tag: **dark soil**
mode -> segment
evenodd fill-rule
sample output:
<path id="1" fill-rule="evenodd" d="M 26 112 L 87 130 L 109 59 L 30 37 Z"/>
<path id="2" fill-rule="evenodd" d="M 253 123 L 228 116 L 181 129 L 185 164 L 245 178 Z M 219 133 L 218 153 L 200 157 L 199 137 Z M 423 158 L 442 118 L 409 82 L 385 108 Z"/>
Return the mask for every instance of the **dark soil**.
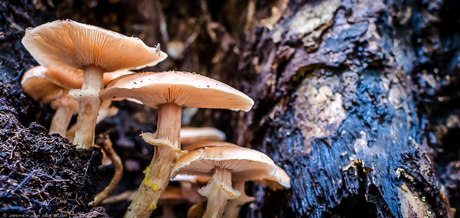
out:
<path id="1" fill-rule="evenodd" d="M 100 165 L 101 153 L 99 149 L 87 150 L 77 150 L 68 140 L 57 135 L 48 135 L 48 130 L 33 121 L 28 127 L 24 127 L 16 117 L 20 114 L 24 114 L 31 106 L 28 102 L 28 98 L 19 92 L 21 86 L 13 84 L 0 84 L 0 89 L 3 90 L 0 100 L 0 143 L 0 211 L 7 215 L 23 214 L 36 216 L 45 214 L 62 216 L 102 217 L 106 216 L 104 208 L 97 208 L 93 209 L 87 205 L 93 198 L 97 191 L 96 185 L 98 180 L 95 166 Z"/>

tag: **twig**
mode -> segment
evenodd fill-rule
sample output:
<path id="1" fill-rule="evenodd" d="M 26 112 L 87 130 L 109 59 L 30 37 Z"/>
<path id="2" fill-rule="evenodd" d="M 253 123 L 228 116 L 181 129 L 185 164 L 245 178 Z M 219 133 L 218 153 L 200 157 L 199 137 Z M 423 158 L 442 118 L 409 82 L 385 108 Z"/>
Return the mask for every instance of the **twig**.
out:
<path id="1" fill-rule="evenodd" d="M 107 187 L 102 191 L 98 194 L 95 197 L 93 201 L 88 204 L 92 206 L 96 206 L 100 205 L 103 200 L 109 196 L 118 185 L 119 182 L 122 176 L 123 170 L 123 168 L 122 163 L 120 158 L 113 149 L 112 147 L 112 143 L 108 137 L 101 143 L 101 148 L 105 151 L 106 155 L 110 158 L 115 167 L 115 170 L 114 175 L 111 181 Z"/>
<path id="2" fill-rule="evenodd" d="M 36 170 L 33 170 L 32 173 L 31 173 L 17 186 L 13 192 L 14 193 L 29 179 L 34 173 L 35 175 Z"/>
<path id="3" fill-rule="evenodd" d="M 110 204 L 119 202 L 124 201 L 128 201 L 132 200 L 137 192 L 137 190 L 129 190 L 117 195 L 109 197 L 104 200 L 103 200 L 101 204 Z"/>
<path id="4" fill-rule="evenodd" d="M 11 198 L 14 193 L 30 178 L 34 173 L 35 175 L 36 170 L 33 170 L 32 173 L 31 173 L 16 187 L 11 194 L 4 194 L 0 195 L 0 198 Z"/>

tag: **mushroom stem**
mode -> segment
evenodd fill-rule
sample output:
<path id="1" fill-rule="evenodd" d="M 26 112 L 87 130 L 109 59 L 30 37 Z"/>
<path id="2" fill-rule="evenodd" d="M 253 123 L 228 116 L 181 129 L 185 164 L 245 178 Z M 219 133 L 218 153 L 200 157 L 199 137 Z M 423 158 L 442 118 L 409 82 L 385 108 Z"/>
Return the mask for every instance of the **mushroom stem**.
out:
<path id="1" fill-rule="evenodd" d="M 208 199 L 205 214 L 204 212 L 203 218 L 218 218 L 222 217 L 228 199 L 233 199 L 239 196 L 239 193 L 231 188 L 232 187 L 231 180 L 231 171 L 226 169 L 216 167 L 211 182 L 206 185 L 203 189 L 199 190 L 200 194 L 207 196 Z"/>
<path id="2" fill-rule="evenodd" d="M 123 166 L 120 158 L 112 147 L 112 143 L 110 139 L 108 138 L 102 142 L 101 146 L 103 150 L 104 150 L 106 154 L 111 160 L 115 167 L 115 171 L 112 179 L 108 186 L 102 191 L 95 196 L 94 201 L 89 204 L 92 206 L 99 206 L 102 202 L 105 199 L 113 192 L 118 185 L 123 173 Z"/>
<path id="3" fill-rule="evenodd" d="M 179 150 L 180 140 L 181 117 L 182 107 L 175 104 L 164 104 L 159 106 L 157 130 L 155 134 L 157 139 L 163 139 L 169 141 L 171 148 L 167 146 L 155 146 L 154 151 L 154 155 L 150 164 L 144 172 L 145 173 L 145 177 L 139 188 L 137 193 L 128 209 L 128 210 L 124 217 L 149 217 L 153 211 L 157 207 L 157 203 L 160 197 L 165 191 L 168 184 L 172 167 L 176 159 L 176 154 L 175 150 Z"/>
<path id="4" fill-rule="evenodd" d="M 61 98 L 52 103 L 52 104 L 56 104 L 57 109 L 55 114 L 52 120 L 50 128 L 49 133 L 57 133 L 61 135 L 62 137 L 66 137 L 66 132 L 72 117 L 75 111 L 75 108 L 78 107 L 78 103 L 73 99 L 71 97 L 67 96 L 69 90 L 65 90 Z"/>
<path id="5" fill-rule="evenodd" d="M 228 202 L 225 208 L 223 218 L 237 218 L 239 214 L 241 207 L 242 206 L 247 203 L 255 200 L 255 198 L 254 197 L 250 197 L 245 194 L 245 188 L 244 190 L 245 182 L 246 181 L 234 181 L 233 184 L 233 188 L 238 191 L 242 193 L 241 194 L 238 198 L 230 200 Z"/>
<path id="6" fill-rule="evenodd" d="M 77 120 L 77 124 L 74 142 L 77 146 L 77 149 L 91 149 L 94 142 L 95 129 L 99 108 L 101 104 L 101 101 L 99 97 L 99 93 L 103 86 L 103 72 L 101 68 L 93 65 L 90 65 L 83 68 L 83 84 L 81 90 L 72 90 L 69 92 L 79 103 L 79 111 Z"/>

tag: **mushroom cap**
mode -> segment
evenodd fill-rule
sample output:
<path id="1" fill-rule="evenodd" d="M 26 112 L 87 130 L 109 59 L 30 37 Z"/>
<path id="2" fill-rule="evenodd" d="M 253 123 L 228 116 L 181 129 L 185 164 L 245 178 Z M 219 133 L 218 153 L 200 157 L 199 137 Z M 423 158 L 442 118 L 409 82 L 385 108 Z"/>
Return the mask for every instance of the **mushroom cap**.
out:
<path id="1" fill-rule="evenodd" d="M 199 128 L 182 128 L 180 132 L 181 144 L 191 144 L 204 141 L 221 141 L 225 140 L 226 136 L 223 132 L 215 128 L 209 127 L 203 127 Z"/>
<path id="2" fill-rule="evenodd" d="M 38 66 L 32 68 L 25 73 L 21 82 L 22 87 L 25 93 L 32 97 L 36 101 L 47 102 L 51 102 L 61 97 L 64 91 L 62 87 L 57 85 L 49 80 L 47 78 L 46 74 L 48 70 L 42 66 Z"/>
<path id="3" fill-rule="evenodd" d="M 200 108 L 213 108 L 249 111 L 254 103 L 253 100 L 243 93 L 225 84 L 213 79 L 193 73 L 172 71 L 158 73 L 152 72 L 138 73 L 122 76 L 115 79 L 107 84 L 100 94 L 101 100 L 123 98 L 134 98 L 153 108 L 158 108 L 159 105 L 167 103 L 174 103 L 182 107 L 186 106 Z"/>
<path id="4" fill-rule="evenodd" d="M 125 36 L 121 34 L 90 25 L 80 23 L 70 20 L 58 20 L 53 22 L 47 23 L 34 28 L 28 28 L 22 42 L 38 63 L 48 69 L 55 72 L 67 72 L 71 74 L 79 73 L 74 69 L 81 69 L 86 66 L 93 65 L 101 68 L 103 72 L 112 72 L 127 69 L 137 69 L 148 66 L 153 66 L 165 59 L 168 55 L 157 48 L 148 47 L 138 38 Z"/>
<path id="5" fill-rule="evenodd" d="M 72 71 L 77 73 L 64 74 L 66 73 L 59 73 L 48 70 L 42 66 L 37 66 L 28 70 L 24 75 L 21 82 L 24 91 L 29 95 L 36 101 L 46 102 L 50 102 L 57 99 L 61 97 L 64 89 L 78 89 L 82 87 L 83 79 L 83 71 L 75 69 L 76 70 Z M 127 70 L 123 70 L 121 71 L 117 71 L 110 74 L 104 74 L 103 79 L 103 83 L 105 84 L 114 79 L 120 76 L 128 74 L 135 73 Z"/>
<path id="6" fill-rule="evenodd" d="M 239 181 L 258 180 L 267 178 L 276 172 L 275 163 L 266 155 L 256 150 L 240 147 L 228 146 L 226 147 L 208 147 L 192 151 L 182 156 L 174 165 L 171 174 L 171 178 L 178 174 L 191 174 L 212 176 L 213 169 L 217 167 L 229 170 L 232 174 L 232 180 Z"/>
<path id="7" fill-rule="evenodd" d="M 191 145 L 187 147 L 187 150 L 193 151 L 201 148 L 212 147 L 222 147 L 226 146 L 235 147 L 240 147 L 240 146 L 230 143 L 226 142 L 214 141 L 202 141 L 204 142 L 199 142 L 192 144 Z"/>

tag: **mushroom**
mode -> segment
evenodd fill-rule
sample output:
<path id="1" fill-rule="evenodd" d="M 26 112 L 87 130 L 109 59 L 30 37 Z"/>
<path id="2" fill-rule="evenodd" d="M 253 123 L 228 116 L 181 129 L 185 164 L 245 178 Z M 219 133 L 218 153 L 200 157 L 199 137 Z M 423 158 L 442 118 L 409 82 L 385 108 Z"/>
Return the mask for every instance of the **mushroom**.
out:
<path id="1" fill-rule="evenodd" d="M 25 73 L 21 82 L 24 92 L 31 96 L 35 101 L 39 101 L 47 103 L 51 102 L 52 109 L 56 109 L 56 112 L 52 120 L 49 133 L 57 133 L 64 137 L 65 137 L 65 133 L 72 117 L 72 115 L 78 112 L 78 102 L 72 98 L 67 96 L 69 89 L 58 85 L 49 80 L 49 74 L 47 69 L 41 66 L 37 66 L 32 68 Z"/>
<path id="2" fill-rule="evenodd" d="M 228 218 L 237 217 L 241 207 L 243 205 L 254 200 L 254 198 L 246 195 L 244 191 L 245 180 L 234 180 L 233 183 L 233 188 L 242 193 L 239 197 L 235 199 L 229 200 L 224 212 L 224 218 Z M 265 185 L 274 190 L 288 188 L 290 188 L 290 178 L 283 169 L 276 165 L 275 164 L 276 173 L 267 178 L 260 180 L 254 180 L 257 182 Z M 240 147 L 231 143 L 224 142 L 208 141 L 203 142 L 198 142 L 193 144 L 189 146 L 189 151 L 197 150 L 201 148 L 220 147 Z"/>
<path id="3" fill-rule="evenodd" d="M 140 186 L 138 193 L 128 209 L 126 217 L 148 217 L 156 207 L 156 203 L 168 184 L 172 165 L 176 159 L 176 154 L 180 154 L 184 153 L 180 148 L 181 111 L 184 106 L 200 108 L 215 108 L 247 111 L 253 106 L 253 101 L 243 93 L 227 85 L 215 80 L 194 73 L 170 71 L 159 73 L 138 73 L 120 77 L 108 83 L 106 87 L 101 91 L 100 95 L 102 100 L 117 98 L 134 98 L 153 108 L 158 108 L 158 117 L 157 130 L 155 134 L 149 133 L 145 133 L 141 134 L 142 138 L 147 142 L 155 146 L 154 155 L 150 164 L 144 172 L 146 176 L 143 183 Z"/>
<path id="4" fill-rule="evenodd" d="M 194 143 L 205 141 L 224 141 L 226 137 L 225 133 L 217 129 L 210 127 L 203 127 L 199 128 L 182 128 L 180 134 L 180 139 L 183 150 L 187 150 L 188 146 Z"/>
<path id="5" fill-rule="evenodd" d="M 185 174 L 208 175 L 212 175 L 212 180 L 203 188 L 199 190 L 199 193 L 208 198 L 208 201 L 204 218 L 213 217 L 222 217 L 228 199 L 234 199 L 239 197 L 241 193 L 239 191 L 232 188 L 232 181 L 242 181 L 264 179 L 274 174 L 276 170 L 275 165 L 271 159 L 266 155 L 258 151 L 246 148 L 233 146 L 225 147 L 207 147 L 192 151 L 182 156 L 174 165 L 170 176 L 173 177 L 180 173 Z"/>
<path id="6" fill-rule="evenodd" d="M 152 48 L 145 45 L 140 39 L 126 36 L 107 30 L 93 26 L 79 23 L 71 20 L 60 20 L 48 23 L 33 28 L 28 28 L 22 42 L 25 47 L 32 55 L 38 63 L 51 71 L 71 74 L 70 78 L 54 78 L 56 84 L 75 78 L 80 75 L 80 68 L 83 73 L 83 84 L 80 90 L 72 90 L 68 93 L 79 102 L 79 108 L 75 138 L 73 143 L 77 144 L 77 148 L 84 149 L 90 149 L 94 141 L 94 134 L 97 116 L 101 102 L 99 97 L 99 93 L 103 86 L 103 74 L 106 72 L 112 72 L 127 69 L 137 69 L 148 66 L 152 66 L 163 60 L 167 57 L 166 53 L 160 51 L 158 47 Z"/>
<path id="7" fill-rule="evenodd" d="M 38 66 L 32 68 L 25 73 L 21 82 L 24 91 L 36 101 L 40 101 L 46 103 L 51 102 L 52 109 L 56 109 L 56 112 L 53 118 L 50 128 L 49 133 L 57 133 L 64 137 L 66 136 L 66 131 L 73 115 L 78 112 L 78 102 L 72 98 L 68 96 L 69 90 L 73 88 L 81 88 L 83 80 L 81 70 L 74 70 L 77 71 L 81 71 L 80 73 L 70 74 L 64 74 L 48 70 L 42 66 Z M 103 79 L 104 84 L 113 79 L 121 75 L 132 73 L 131 71 L 120 71 L 113 73 L 104 75 Z M 68 79 L 63 79 L 58 83 L 52 78 L 62 78 L 67 77 L 70 75 L 76 75 L 75 80 L 67 83 Z"/>

